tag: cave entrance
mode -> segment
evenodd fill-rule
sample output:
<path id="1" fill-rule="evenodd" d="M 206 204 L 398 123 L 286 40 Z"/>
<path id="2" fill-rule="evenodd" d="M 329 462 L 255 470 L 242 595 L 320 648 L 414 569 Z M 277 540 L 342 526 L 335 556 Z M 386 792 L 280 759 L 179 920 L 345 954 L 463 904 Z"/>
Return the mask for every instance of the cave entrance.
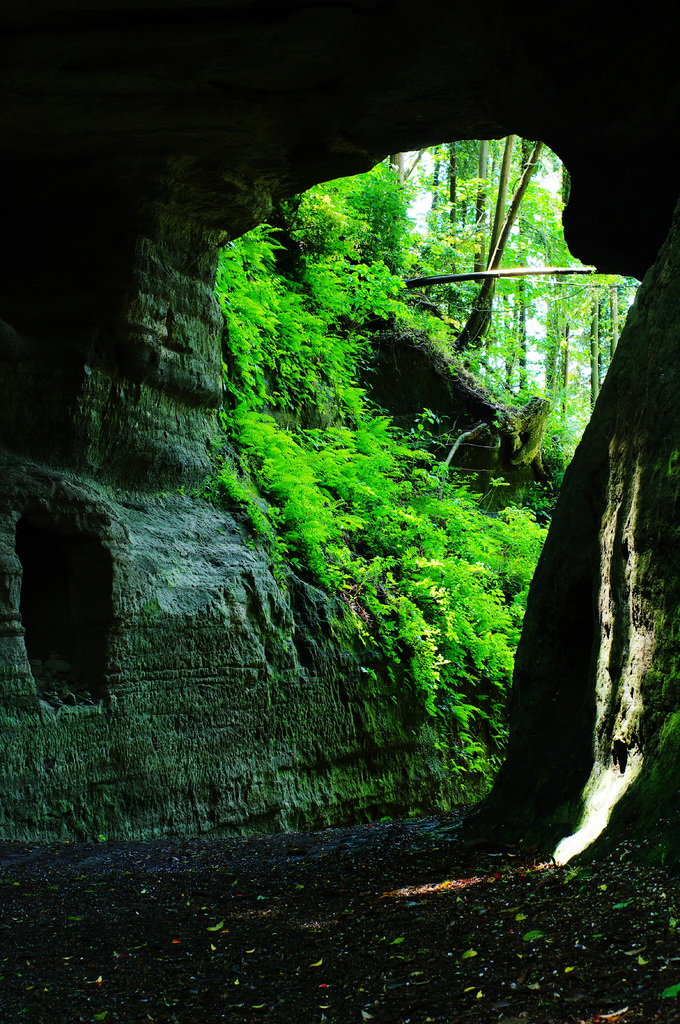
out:
<path id="1" fill-rule="evenodd" d="M 20 612 L 25 632 L 26 651 L 38 691 L 43 700 L 55 707 L 65 704 L 73 706 L 97 703 L 105 694 L 109 637 L 112 618 L 112 561 L 110 553 L 96 536 L 68 531 L 46 516 L 26 516 L 18 522 L 16 532 L 16 552 L 22 567 Z"/>

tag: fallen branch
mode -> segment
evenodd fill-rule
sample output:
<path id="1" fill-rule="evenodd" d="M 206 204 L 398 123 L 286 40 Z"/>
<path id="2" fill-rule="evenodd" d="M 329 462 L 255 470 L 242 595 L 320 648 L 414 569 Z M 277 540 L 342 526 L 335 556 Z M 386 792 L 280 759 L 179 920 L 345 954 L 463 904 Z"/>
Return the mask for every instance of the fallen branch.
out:
<path id="1" fill-rule="evenodd" d="M 485 422 L 480 422 L 467 431 L 462 433 L 457 439 L 450 450 L 443 464 L 448 468 L 454 456 L 461 445 L 468 441 L 476 439 L 481 433 L 488 428 L 489 424 Z"/>
<path id="2" fill-rule="evenodd" d="M 510 278 L 528 276 L 579 274 L 598 274 L 596 268 L 582 267 L 523 267 L 500 270 L 498 269 L 458 274 L 441 275 L 407 279 L 403 282 L 407 288 L 416 288 L 424 285 L 439 284 L 445 284 L 466 281 L 484 280 L 490 278 Z"/>
<path id="3" fill-rule="evenodd" d="M 463 432 L 457 439 L 451 448 L 444 462 L 444 465 L 447 471 L 454 456 L 462 444 L 475 439 L 488 428 L 489 424 L 483 421 L 476 424 L 467 431 Z M 441 475 L 439 486 L 439 501 L 443 496 L 444 478 Z"/>

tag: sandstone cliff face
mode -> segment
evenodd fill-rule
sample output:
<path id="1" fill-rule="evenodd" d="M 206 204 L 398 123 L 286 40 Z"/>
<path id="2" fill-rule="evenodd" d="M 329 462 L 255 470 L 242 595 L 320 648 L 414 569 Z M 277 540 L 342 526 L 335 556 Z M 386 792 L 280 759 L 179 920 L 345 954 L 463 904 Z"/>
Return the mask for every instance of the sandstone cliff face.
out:
<path id="1" fill-rule="evenodd" d="M 0 356 L 4 384 L 0 426 L 3 454 L 0 601 L 3 772 L 0 787 L 2 836 L 134 836 L 310 825 L 446 803 L 431 735 L 408 698 L 389 693 L 365 700 L 365 656 L 337 606 L 309 587 L 277 588 L 264 553 L 249 545 L 235 521 L 174 492 L 198 484 L 208 465 L 208 444 L 220 398 L 219 320 L 211 292 L 217 247 L 266 216 L 273 200 L 322 180 L 365 169 L 384 154 L 445 140 L 518 134 L 544 140 L 566 160 L 574 179 L 567 226 L 575 253 L 605 269 L 643 274 L 662 240 L 678 188 L 677 174 L 660 174 L 649 154 L 663 148 L 669 167 L 677 167 L 680 109 L 672 10 L 612 18 L 610 5 L 590 7 L 585 31 L 581 12 L 560 7 L 528 20 L 507 4 L 469 5 L 356 0 L 350 5 L 219 1 L 198 7 L 132 2 L 95 10 L 62 3 L 3 10 L 1 147 Z"/>
<path id="2" fill-rule="evenodd" d="M 678 521 L 680 442 L 676 409 L 680 385 L 678 363 L 680 292 L 680 206 L 668 238 L 642 284 L 584 438 L 569 469 L 531 591 L 516 666 L 511 712 L 513 724 L 508 758 L 484 815 L 486 828 L 532 832 L 546 844 L 591 831 L 590 841 L 600 836 L 600 850 L 610 851 L 630 842 L 652 859 L 677 864 L 680 753 L 678 713 L 680 568 Z"/>
<path id="3" fill-rule="evenodd" d="M 372 655 L 360 646 L 347 607 L 295 578 L 284 591 L 272 577 L 266 554 L 254 546 L 232 517 L 184 495 L 122 494 L 42 468 L 6 461 L 2 468 L 4 488 L 1 581 L 2 710 L 0 714 L 4 768 L 0 788 L 0 835 L 40 838 L 90 838 L 100 833 L 126 838 L 312 827 L 445 804 L 448 796 L 430 730 L 416 701 L 402 695 L 396 704 L 387 688 L 368 694 L 367 677 Z"/>

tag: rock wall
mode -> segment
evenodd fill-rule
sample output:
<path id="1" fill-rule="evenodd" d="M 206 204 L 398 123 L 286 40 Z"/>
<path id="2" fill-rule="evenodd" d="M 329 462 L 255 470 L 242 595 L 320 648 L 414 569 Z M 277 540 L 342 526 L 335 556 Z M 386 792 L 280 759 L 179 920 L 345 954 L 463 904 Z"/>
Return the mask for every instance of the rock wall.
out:
<path id="1" fill-rule="evenodd" d="M 274 584 L 265 558 L 229 517 L 174 493 L 198 484 L 208 465 L 208 444 L 220 398 L 219 320 L 211 293 L 216 247 L 266 217 L 273 201 L 320 181 L 366 169 L 382 155 L 442 141 L 516 134 L 544 140 L 564 158 L 573 176 L 566 228 L 575 253 L 605 269 L 642 275 L 665 235 L 679 185 L 680 107 L 673 9 L 646 8 L 612 17 L 610 5 L 589 5 L 587 27 L 579 8 L 554 7 L 531 19 L 504 3 L 481 5 L 375 0 L 266 3 L 219 0 L 200 6 L 130 0 L 100 9 L 67 2 L 9 6 L 1 12 L 0 365 L 4 387 L 0 411 L 1 631 L 3 773 L 0 782 L 1 834 L 13 837 L 130 836 L 319 824 L 446 803 L 431 734 L 407 696 L 380 692 L 367 701 L 365 656 L 339 608 L 302 584 L 283 592 Z M 574 624 L 591 633 L 597 627 L 582 590 L 574 597 Z M 650 154 L 665 153 L 664 174 Z"/>
<path id="2" fill-rule="evenodd" d="M 360 643 L 346 606 L 295 578 L 285 591 L 274 581 L 267 558 L 229 515 L 186 496 L 114 492 L 44 468 L 6 460 L 2 465 L 3 493 L 0 578 L 1 736 L 3 771 L 0 781 L 0 836 L 7 838 L 94 838 L 98 833 L 124 838 L 313 827 L 447 805 L 450 795 L 433 743 L 434 737 L 415 698 L 367 685 L 374 658 Z"/>
<path id="3" fill-rule="evenodd" d="M 516 665 L 511 713 L 512 725 L 508 759 L 478 826 L 487 831 L 532 835 L 547 847 L 574 850 L 579 840 L 599 841 L 590 852 L 609 852 L 629 843 L 655 861 L 678 862 L 680 795 L 677 785 L 680 762 L 678 695 L 680 576 L 678 506 L 680 499 L 680 431 L 676 409 L 680 385 L 677 353 L 680 342 L 680 206 L 668 239 L 640 288 L 585 435 L 568 470 L 548 538 L 531 589 Z"/>

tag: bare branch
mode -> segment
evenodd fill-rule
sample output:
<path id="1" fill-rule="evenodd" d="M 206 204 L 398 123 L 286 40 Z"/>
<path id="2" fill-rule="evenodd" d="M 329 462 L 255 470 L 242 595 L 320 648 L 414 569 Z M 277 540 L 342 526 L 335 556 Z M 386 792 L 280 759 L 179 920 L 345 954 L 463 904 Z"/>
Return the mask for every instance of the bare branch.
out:
<path id="1" fill-rule="evenodd" d="M 407 279 L 403 282 L 407 288 L 414 288 L 426 285 L 451 283 L 465 281 L 483 280 L 490 278 L 509 278 L 530 276 L 578 274 L 598 274 L 597 268 L 579 267 L 522 267 L 524 268 L 497 269 L 459 274 L 441 275 Z"/>
<path id="2" fill-rule="evenodd" d="M 475 439 L 489 427 L 488 423 L 482 422 L 477 424 L 467 431 L 462 433 L 457 439 L 450 450 L 444 463 L 445 467 L 449 467 L 454 456 L 462 444 Z"/>
<path id="3" fill-rule="evenodd" d="M 412 173 L 422 157 L 426 150 L 422 148 L 418 153 L 416 157 L 409 168 L 404 174 L 403 178 L 403 182 L 406 182 Z"/>

